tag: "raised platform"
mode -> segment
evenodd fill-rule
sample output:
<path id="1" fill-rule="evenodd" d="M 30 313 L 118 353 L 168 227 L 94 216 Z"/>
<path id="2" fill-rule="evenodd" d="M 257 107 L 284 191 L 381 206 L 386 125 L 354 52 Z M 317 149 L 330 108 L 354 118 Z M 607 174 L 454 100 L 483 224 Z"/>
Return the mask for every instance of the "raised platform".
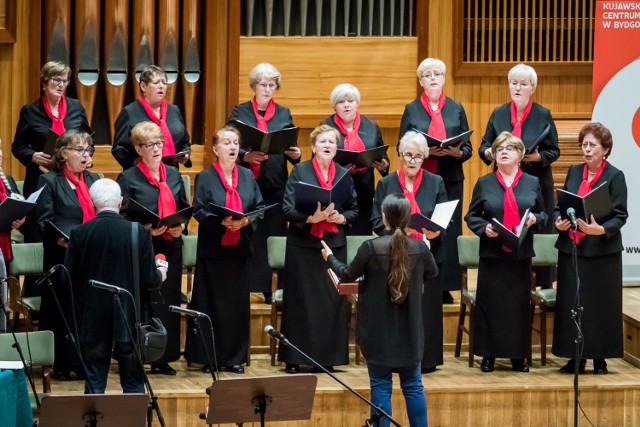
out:
<path id="1" fill-rule="evenodd" d="M 453 358 L 453 349 L 445 346 L 445 363 L 434 373 L 422 376 L 427 396 L 429 426 L 573 426 L 573 376 L 559 373 L 559 367 L 566 362 L 548 353 L 547 367 L 541 367 L 539 355 L 534 347 L 534 362 L 530 373 L 512 373 L 508 360 L 497 360 L 494 373 L 480 373 L 478 357 L 473 368 L 467 366 L 466 349 L 459 359 Z M 589 425 L 585 416 L 596 426 L 640 426 L 640 369 L 633 365 L 640 361 L 640 303 L 640 288 L 624 289 L 625 312 L 625 359 L 608 359 L 609 375 L 593 375 L 591 361 L 587 365 L 587 374 L 580 376 L 580 401 L 585 414 L 580 414 L 579 425 Z M 208 399 L 204 392 L 211 382 L 210 376 L 200 372 L 198 366 L 188 367 L 182 360 L 171 365 L 179 371 L 175 377 L 154 375 L 150 377 L 167 425 L 179 427 L 204 426 L 205 422 L 199 419 L 199 415 L 206 407 Z M 267 423 L 274 426 L 361 426 L 368 415 L 368 408 L 327 376 L 318 374 L 318 384 L 311 421 Z M 353 359 L 349 366 L 337 367 L 339 378 L 364 395 L 369 398 L 369 388 L 366 364 L 356 365 Z M 286 375 L 282 366 L 270 367 L 268 355 L 260 348 L 255 348 L 251 363 L 244 376 Z M 408 425 L 403 400 L 398 381 L 394 378 L 393 408 L 396 419 L 403 425 Z M 83 383 L 51 381 L 54 394 L 82 394 Z M 120 390 L 115 364 L 109 376 L 108 391 L 116 393 Z M 445 310 L 445 342 L 447 342 L 447 316 L 457 317 L 457 305 L 446 305 Z M 268 314 L 268 306 L 255 301 L 253 305 L 256 319 Z M 220 378 L 233 378 L 234 374 L 222 373 Z"/>

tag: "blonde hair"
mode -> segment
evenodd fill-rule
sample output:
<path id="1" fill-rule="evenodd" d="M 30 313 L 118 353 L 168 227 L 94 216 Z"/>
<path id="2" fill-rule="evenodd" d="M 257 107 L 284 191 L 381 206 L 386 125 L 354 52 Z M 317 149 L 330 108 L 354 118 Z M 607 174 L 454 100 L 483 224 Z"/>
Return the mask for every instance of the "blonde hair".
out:
<path id="1" fill-rule="evenodd" d="M 520 160 L 524 157 L 525 153 L 525 148 L 524 144 L 521 139 L 513 135 L 507 131 L 502 131 L 496 138 L 492 144 L 491 148 L 492 156 L 496 159 L 496 154 L 497 148 L 501 145 L 506 142 L 507 146 L 511 146 L 515 147 L 518 152 Z"/>
<path id="2" fill-rule="evenodd" d="M 165 140 L 161 128 L 156 124 L 149 121 L 144 121 L 137 124 L 132 128 L 130 138 L 133 145 L 140 145 L 145 144 L 147 140 L 152 139 L 158 139 Z"/>
<path id="3" fill-rule="evenodd" d="M 42 66 L 40 73 L 40 82 L 43 89 L 53 77 L 59 76 L 65 74 L 67 79 L 70 79 L 72 71 L 70 67 L 66 64 L 62 62 L 58 61 L 49 61 Z"/>
<path id="4" fill-rule="evenodd" d="M 326 124 L 323 124 L 318 126 L 312 131 L 310 135 L 311 145 L 315 146 L 318 136 L 324 133 L 333 133 L 336 139 L 336 142 L 339 142 L 341 138 L 340 132 L 336 129 Z"/>
<path id="5" fill-rule="evenodd" d="M 255 91 L 255 86 L 259 83 L 261 79 L 265 78 L 270 79 L 274 79 L 276 84 L 276 90 L 280 90 L 281 77 L 280 73 L 276 67 L 269 63 L 260 63 L 253 68 L 250 72 L 248 78 L 248 82 L 251 89 Z"/>

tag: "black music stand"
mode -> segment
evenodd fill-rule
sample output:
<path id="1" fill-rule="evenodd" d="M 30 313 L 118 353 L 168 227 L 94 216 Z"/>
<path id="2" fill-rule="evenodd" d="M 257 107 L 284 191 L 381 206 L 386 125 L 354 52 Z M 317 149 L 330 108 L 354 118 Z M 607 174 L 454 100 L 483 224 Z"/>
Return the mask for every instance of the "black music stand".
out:
<path id="1" fill-rule="evenodd" d="M 39 418 L 39 427 L 107 427 L 144 426 L 146 422 L 149 398 L 146 394 L 119 394 L 115 395 L 97 394 L 88 394 L 73 396 L 45 396 L 42 400 Z"/>
<path id="2" fill-rule="evenodd" d="M 208 424 L 259 422 L 263 427 L 266 420 L 275 421 L 308 420 L 311 416 L 317 381 L 317 376 L 310 374 L 295 375 L 221 379 L 213 383 L 210 394 L 209 405 L 206 418 Z"/>

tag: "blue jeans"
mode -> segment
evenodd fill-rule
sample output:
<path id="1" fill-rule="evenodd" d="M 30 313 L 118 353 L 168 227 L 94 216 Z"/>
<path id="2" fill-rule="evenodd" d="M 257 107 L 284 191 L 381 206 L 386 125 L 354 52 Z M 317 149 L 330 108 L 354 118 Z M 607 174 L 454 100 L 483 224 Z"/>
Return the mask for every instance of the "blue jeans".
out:
<path id="1" fill-rule="evenodd" d="M 427 415 L 426 400 L 422 383 L 421 368 L 420 361 L 416 364 L 398 369 L 401 387 L 405 400 L 409 422 L 411 427 L 427 427 Z M 371 400 L 374 405 L 379 406 L 390 415 L 392 414 L 391 400 L 392 390 L 392 367 L 375 365 L 369 363 L 368 368 L 371 390 Z M 387 427 L 391 424 L 384 416 L 380 421 L 379 427 Z"/>

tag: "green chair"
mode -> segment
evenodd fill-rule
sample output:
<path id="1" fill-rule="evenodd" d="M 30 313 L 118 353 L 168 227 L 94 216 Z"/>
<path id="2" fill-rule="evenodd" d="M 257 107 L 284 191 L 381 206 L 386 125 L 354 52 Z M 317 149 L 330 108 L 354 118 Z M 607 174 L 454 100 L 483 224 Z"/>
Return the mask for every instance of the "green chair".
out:
<path id="1" fill-rule="evenodd" d="M 468 359 L 469 367 L 473 367 L 474 359 L 473 347 L 474 341 L 474 334 L 473 315 L 476 303 L 476 291 L 468 291 L 468 269 L 473 268 L 478 268 L 479 260 L 479 251 L 480 237 L 475 236 L 458 236 L 457 241 L 459 263 L 462 271 L 461 276 L 461 297 L 458 326 L 456 339 L 455 352 L 455 357 L 460 357 L 462 338 L 462 333 L 467 333 L 469 337 L 469 342 Z M 465 318 L 467 307 L 469 308 L 469 327 L 465 327 Z"/>
<path id="2" fill-rule="evenodd" d="M 15 334 L 27 363 L 32 368 L 36 366 L 42 366 L 42 378 L 43 390 L 42 394 L 38 393 L 40 400 L 43 396 L 51 393 L 51 382 L 50 378 L 53 367 L 54 359 L 54 335 L 52 331 L 46 330 L 47 331 L 19 332 Z M 0 335 L 0 360 L 9 361 L 20 361 L 20 357 L 14 345 L 14 340 L 12 334 L 4 333 Z M 34 415 L 38 409 L 32 396 L 31 404 Z"/>
<path id="3" fill-rule="evenodd" d="M 18 181 L 16 181 L 16 185 L 18 190 L 20 194 L 24 194 L 23 191 L 24 181 L 22 180 Z"/>
<path id="4" fill-rule="evenodd" d="M 536 284 L 536 280 L 535 269 L 532 268 L 531 285 L 531 306 L 530 315 L 532 332 L 535 331 L 539 333 L 540 339 L 541 365 L 546 367 L 547 323 L 547 313 L 555 311 L 556 295 L 556 289 L 537 289 Z M 553 234 L 535 234 L 533 240 L 535 256 L 532 260 L 532 267 L 545 266 L 557 266 L 558 252 L 555 246 L 557 235 Z M 539 327 L 536 328 L 533 321 L 536 307 L 540 308 Z M 531 367 L 532 363 L 531 345 L 529 351 L 528 362 Z"/>
<path id="5" fill-rule="evenodd" d="M 283 293 L 282 289 L 278 289 L 278 274 L 283 271 L 285 266 L 286 237 L 280 236 L 271 236 L 267 238 L 268 263 L 272 271 L 272 294 L 273 296 L 271 306 L 271 325 L 278 330 L 278 314 L 282 309 Z M 271 338 L 269 350 L 271 359 L 271 365 L 275 367 L 276 353 L 276 342 Z"/>
<path id="6" fill-rule="evenodd" d="M 9 276 L 8 280 L 9 290 L 9 304 L 14 316 L 14 330 L 17 330 L 20 314 L 25 318 L 27 332 L 34 330 L 34 319 L 38 317 L 40 309 L 41 297 L 25 297 L 23 291 L 20 278 L 21 276 L 36 275 L 41 275 L 43 271 L 43 247 L 42 243 L 20 243 L 18 244 L 12 244 L 13 259 L 9 266 Z"/>
<path id="7" fill-rule="evenodd" d="M 197 244 L 197 239 L 198 238 L 197 234 L 194 235 L 183 235 L 182 264 L 187 273 L 187 296 L 190 301 L 191 298 L 192 289 L 193 285 L 193 274 L 196 262 Z"/>
<path id="8" fill-rule="evenodd" d="M 186 174 L 182 174 L 181 176 L 185 190 L 187 201 L 190 205 L 191 203 L 191 180 L 190 176 Z"/>

